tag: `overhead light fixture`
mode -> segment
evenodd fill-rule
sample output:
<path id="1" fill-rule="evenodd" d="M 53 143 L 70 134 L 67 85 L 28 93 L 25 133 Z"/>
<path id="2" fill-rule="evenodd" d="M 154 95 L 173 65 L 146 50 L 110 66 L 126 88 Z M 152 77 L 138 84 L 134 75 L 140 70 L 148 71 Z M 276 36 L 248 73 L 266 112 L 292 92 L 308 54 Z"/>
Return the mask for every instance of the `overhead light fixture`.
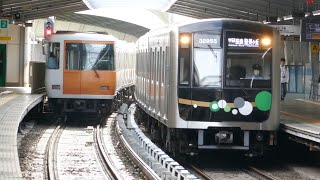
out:
<path id="1" fill-rule="evenodd" d="M 293 18 L 291 15 L 290 16 L 286 16 L 282 18 L 286 21 L 287 20 L 292 20 Z"/>

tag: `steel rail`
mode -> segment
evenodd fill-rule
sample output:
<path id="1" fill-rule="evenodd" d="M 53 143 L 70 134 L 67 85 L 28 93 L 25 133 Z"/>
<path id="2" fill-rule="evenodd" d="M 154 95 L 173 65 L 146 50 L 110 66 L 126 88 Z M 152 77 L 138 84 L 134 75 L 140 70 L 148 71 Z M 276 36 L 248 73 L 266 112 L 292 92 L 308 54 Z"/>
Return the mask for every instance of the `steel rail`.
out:
<path id="1" fill-rule="evenodd" d="M 116 133 L 119 138 L 120 142 L 121 145 L 126 152 L 135 163 L 142 171 L 147 178 L 148 179 L 160 180 L 161 178 L 146 164 L 130 146 L 128 142 L 126 140 L 121 131 L 121 129 L 117 120 L 116 129 Z"/>
<path id="2" fill-rule="evenodd" d="M 56 153 L 58 141 L 65 127 L 65 123 L 64 122 L 59 124 L 58 125 L 52 133 L 50 137 L 46 146 L 45 157 L 45 178 L 48 180 L 53 180 L 58 179 L 58 175 L 56 165 Z"/>
<path id="3" fill-rule="evenodd" d="M 101 131 L 102 129 L 99 124 L 98 124 L 95 129 L 94 138 L 95 145 L 98 157 L 100 158 L 100 161 L 105 173 L 112 179 L 116 180 L 120 180 L 123 179 L 114 166 L 112 161 L 110 157 L 106 152 L 106 150 L 102 139 L 103 139 Z"/>
<path id="4" fill-rule="evenodd" d="M 190 168 L 191 169 L 195 171 L 197 173 L 205 180 L 214 180 L 212 178 L 205 173 L 195 166 L 191 164 L 188 164 L 188 165 Z"/>
<path id="5" fill-rule="evenodd" d="M 277 178 L 273 177 L 273 176 L 266 173 L 260 170 L 255 167 L 251 166 L 248 166 L 247 169 L 249 173 L 249 174 L 253 174 L 250 172 L 252 172 L 264 179 L 269 180 L 277 180 Z"/>

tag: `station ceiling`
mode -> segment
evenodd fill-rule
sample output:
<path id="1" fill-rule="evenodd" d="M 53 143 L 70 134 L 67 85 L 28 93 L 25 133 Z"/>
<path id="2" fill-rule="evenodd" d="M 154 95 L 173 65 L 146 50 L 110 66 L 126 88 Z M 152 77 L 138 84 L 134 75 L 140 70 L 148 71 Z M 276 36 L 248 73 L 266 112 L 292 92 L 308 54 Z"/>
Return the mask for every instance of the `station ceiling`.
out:
<path id="1" fill-rule="evenodd" d="M 51 16 L 56 16 L 57 20 L 61 20 L 79 23 L 108 28 L 117 31 L 139 37 L 147 32 L 149 29 L 133 24 L 118 20 L 102 17 L 86 15 L 78 14 L 73 13 L 90 9 L 80 0 L 22 0 L 0 0 L 0 7 L 2 7 L 0 10 L 3 17 L 6 17 L 10 19 L 15 19 L 16 23 L 19 23 L 19 21 L 23 21 L 44 18 Z M 19 18 L 15 17 L 19 14 Z"/>
<path id="2" fill-rule="evenodd" d="M 319 1 L 314 1 L 313 5 L 308 5 L 307 2 L 309 0 L 177 0 L 171 7 L 168 11 L 174 13 L 201 19 L 208 18 L 234 18 L 245 19 L 255 21 L 263 21 L 272 16 L 275 17 L 282 17 L 290 15 L 295 11 L 298 12 L 306 12 L 311 10 L 314 11 L 319 9 L 320 5 Z"/>
<path id="3" fill-rule="evenodd" d="M 306 3 L 313 0 L 176 0 L 173 4 L 167 11 L 168 12 L 182 15 L 199 19 L 210 18 L 236 18 L 257 21 L 263 21 L 271 17 L 277 17 L 281 18 L 290 15 L 294 12 L 292 11 L 301 12 L 315 11 L 320 9 L 320 1 L 315 1 L 311 6 Z M 4 0 L 0 0 L 0 16 L 19 21 L 23 21 L 49 17 L 50 16 L 56 16 L 57 19 L 93 25 L 112 29 L 112 27 L 118 31 L 139 37 L 141 35 L 145 33 L 148 29 L 137 25 L 109 18 L 78 14 L 74 14 L 74 12 L 83 11 L 89 9 L 82 0 Z"/>

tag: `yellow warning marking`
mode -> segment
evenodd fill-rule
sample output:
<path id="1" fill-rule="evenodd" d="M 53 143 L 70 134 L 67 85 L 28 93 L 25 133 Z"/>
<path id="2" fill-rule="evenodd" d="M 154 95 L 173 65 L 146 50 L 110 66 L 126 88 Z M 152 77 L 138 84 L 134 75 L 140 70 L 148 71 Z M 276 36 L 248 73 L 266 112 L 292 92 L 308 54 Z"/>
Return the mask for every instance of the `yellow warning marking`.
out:
<path id="1" fill-rule="evenodd" d="M 291 120 L 296 121 L 307 123 L 305 122 L 316 125 L 320 125 L 320 119 L 316 119 L 303 116 L 294 114 L 288 112 L 282 111 L 280 111 L 281 115 L 283 115 L 288 117 L 295 118 Z"/>
<path id="2" fill-rule="evenodd" d="M 2 106 L 4 104 L 17 97 L 21 95 L 15 94 L 11 94 L 9 95 L 1 98 L 0 96 L 0 106 Z"/>
<path id="3" fill-rule="evenodd" d="M 3 41 L 8 41 L 13 39 L 9 36 L 0 36 L 0 40 Z"/>
<path id="4" fill-rule="evenodd" d="M 319 52 L 319 43 L 312 43 L 311 46 L 311 53 L 314 54 L 318 54 Z"/>
<path id="5" fill-rule="evenodd" d="M 193 105 L 196 104 L 197 106 L 204 107 L 209 107 L 211 102 L 197 101 L 185 99 L 179 98 L 179 101 L 177 101 L 181 104 L 189 105 Z M 228 106 L 230 106 L 230 108 L 236 108 L 234 104 L 235 103 L 227 103 Z M 251 102 L 252 106 L 255 107 L 256 107 L 256 103 L 255 102 Z"/>
<path id="6" fill-rule="evenodd" d="M 312 33 L 311 38 L 312 39 L 320 39 L 320 34 L 318 33 Z"/>

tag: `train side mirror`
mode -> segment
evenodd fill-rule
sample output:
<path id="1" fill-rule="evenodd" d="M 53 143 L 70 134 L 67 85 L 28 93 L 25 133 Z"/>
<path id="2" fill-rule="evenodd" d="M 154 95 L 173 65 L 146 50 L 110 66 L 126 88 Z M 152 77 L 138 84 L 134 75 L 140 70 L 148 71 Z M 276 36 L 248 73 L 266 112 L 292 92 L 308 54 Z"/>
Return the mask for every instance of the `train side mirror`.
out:
<path id="1" fill-rule="evenodd" d="M 47 55 L 48 54 L 47 50 L 48 52 L 48 41 L 45 39 L 43 39 L 42 42 L 42 51 L 43 55 Z"/>

